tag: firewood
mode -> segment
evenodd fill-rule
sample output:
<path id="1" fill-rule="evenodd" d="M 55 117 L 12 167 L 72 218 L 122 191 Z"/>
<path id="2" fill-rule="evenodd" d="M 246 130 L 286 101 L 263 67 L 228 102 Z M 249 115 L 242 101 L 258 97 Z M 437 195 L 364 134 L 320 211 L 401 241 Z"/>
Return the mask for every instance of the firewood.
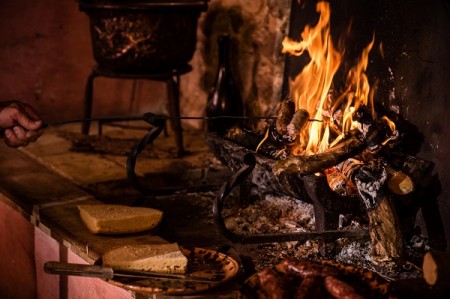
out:
<path id="1" fill-rule="evenodd" d="M 450 286 L 450 253 L 446 252 L 431 250 L 426 252 L 423 259 L 423 267 L 422 265 L 424 281 L 431 286 L 439 285 Z"/>
<path id="2" fill-rule="evenodd" d="M 289 156 L 284 159 L 280 159 L 274 166 L 273 172 L 278 175 L 284 172 L 290 172 L 297 173 L 301 175 L 312 174 L 323 171 L 361 152 L 365 147 L 365 143 L 354 136 L 352 136 L 326 151 L 315 155 L 307 156 Z"/>
<path id="3" fill-rule="evenodd" d="M 380 150 L 385 143 L 389 140 L 397 140 L 399 136 L 398 131 L 393 131 L 388 122 L 388 118 L 384 116 L 380 117 L 373 114 L 372 109 L 368 106 L 360 106 L 357 111 L 355 116 L 355 120 L 359 122 L 359 130 L 369 149 L 375 151 Z"/>
<path id="4" fill-rule="evenodd" d="M 272 138 L 268 138 L 265 142 L 261 143 L 263 136 L 252 131 L 247 129 L 236 126 L 230 129 L 224 137 L 228 139 L 248 149 L 248 150 L 255 151 L 260 143 L 261 144 L 257 152 L 267 157 L 276 158 L 279 156 L 279 152 L 283 149 L 284 145 L 281 143 L 276 141 Z"/>
<path id="5" fill-rule="evenodd" d="M 389 178 L 387 184 L 389 190 L 398 195 L 406 195 L 414 191 L 415 188 L 412 179 L 406 174 L 402 171 L 397 171 L 391 168 L 392 169 L 388 169 Z"/>
<path id="6" fill-rule="evenodd" d="M 403 237 L 400 230 L 400 224 L 393 204 L 384 189 L 387 178 L 387 172 L 383 165 L 377 164 L 375 165 L 361 167 L 355 177 L 355 181 L 358 191 L 366 206 L 369 220 L 369 230 L 371 241 L 371 258 L 373 263 L 387 267 L 392 267 L 404 261 L 404 246 Z"/>
<path id="7" fill-rule="evenodd" d="M 391 150 L 385 150 L 382 154 L 392 168 L 401 171 L 410 177 L 414 185 L 414 189 L 423 188 L 427 187 L 432 177 L 432 173 L 434 166 L 433 162 L 424 160 L 420 158 L 403 153 Z"/>
<path id="8" fill-rule="evenodd" d="M 326 176 L 327 182 L 331 190 L 338 194 L 342 196 L 353 196 L 357 194 L 356 188 L 351 180 L 344 173 L 340 171 L 338 167 L 333 167 L 325 170 L 324 172 Z"/>

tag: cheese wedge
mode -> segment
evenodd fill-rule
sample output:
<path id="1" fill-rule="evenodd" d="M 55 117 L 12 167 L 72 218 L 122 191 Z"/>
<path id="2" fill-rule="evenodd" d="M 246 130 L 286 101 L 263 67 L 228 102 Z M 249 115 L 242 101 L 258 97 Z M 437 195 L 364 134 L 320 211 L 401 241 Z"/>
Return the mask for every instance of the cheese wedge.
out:
<path id="1" fill-rule="evenodd" d="M 165 273 L 186 273 L 188 261 L 187 257 L 180 251 L 177 243 L 172 243 L 168 244 L 163 244 L 127 245 L 113 249 L 105 253 L 102 258 L 104 266 L 109 266 L 114 268 L 138 270 Z"/>
<path id="2" fill-rule="evenodd" d="M 157 226 L 162 221 L 163 212 L 156 209 L 141 207 L 132 207 L 123 205 L 103 204 L 94 204 L 92 205 L 78 205 L 78 209 L 83 222 L 90 232 L 94 234 L 116 234 L 135 233 L 151 229 Z"/>

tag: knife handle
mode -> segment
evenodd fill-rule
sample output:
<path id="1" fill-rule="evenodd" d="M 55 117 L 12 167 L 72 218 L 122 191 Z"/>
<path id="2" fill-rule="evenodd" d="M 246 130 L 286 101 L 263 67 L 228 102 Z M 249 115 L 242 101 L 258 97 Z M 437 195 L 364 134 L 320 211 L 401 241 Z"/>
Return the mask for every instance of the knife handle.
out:
<path id="1" fill-rule="evenodd" d="M 111 267 L 107 267 L 95 265 L 76 264 L 70 263 L 66 263 L 53 261 L 49 261 L 44 264 L 44 271 L 49 274 L 70 275 L 80 276 L 101 278 L 106 279 L 112 279 L 114 275 L 114 271 Z"/>

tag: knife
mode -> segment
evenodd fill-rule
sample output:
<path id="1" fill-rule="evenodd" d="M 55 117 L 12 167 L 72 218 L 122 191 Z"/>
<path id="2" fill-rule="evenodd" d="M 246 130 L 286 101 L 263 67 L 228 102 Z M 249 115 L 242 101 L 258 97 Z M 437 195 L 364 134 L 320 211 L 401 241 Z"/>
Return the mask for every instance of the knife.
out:
<path id="1" fill-rule="evenodd" d="M 171 274 L 134 270 L 125 270 L 106 266 L 66 263 L 53 261 L 49 261 L 44 264 L 44 271 L 49 274 L 68 275 L 91 277 L 106 279 L 112 279 L 121 277 L 124 278 L 157 279 L 164 280 L 179 280 L 187 282 L 204 283 L 208 283 L 208 284 L 216 282 L 213 278 L 192 276 L 188 274 Z"/>

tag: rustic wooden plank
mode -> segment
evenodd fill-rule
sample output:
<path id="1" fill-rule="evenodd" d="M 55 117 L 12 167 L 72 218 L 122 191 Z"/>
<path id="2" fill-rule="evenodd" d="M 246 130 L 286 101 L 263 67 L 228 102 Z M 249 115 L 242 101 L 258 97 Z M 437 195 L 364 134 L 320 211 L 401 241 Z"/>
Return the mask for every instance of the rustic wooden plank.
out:
<path id="1" fill-rule="evenodd" d="M 72 181 L 59 175 L 50 169 L 39 163 L 19 150 L 0 145 L 0 192 L 21 209 L 23 214 L 35 225 L 59 242 L 72 250 L 88 262 L 92 263 L 99 259 L 105 250 L 117 246 L 128 244 L 151 243 L 165 243 L 165 240 L 148 232 L 138 234 L 105 236 L 91 234 L 84 225 L 79 216 L 77 205 L 81 203 L 96 203 L 101 204 L 101 202 L 75 185 Z"/>
<path id="2" fill-rule="evenodd" d="M 10 148 L 2 144 L 0 147 L 0 191 L 14 202 L 30 215 L 32 215 L 33 207 L 51 202 L 57 202 L 79 198 L 89 195 L 83 191 L 68 180 L 58 175 L 41 164 L 32 159 L 19 150 Z"/>

